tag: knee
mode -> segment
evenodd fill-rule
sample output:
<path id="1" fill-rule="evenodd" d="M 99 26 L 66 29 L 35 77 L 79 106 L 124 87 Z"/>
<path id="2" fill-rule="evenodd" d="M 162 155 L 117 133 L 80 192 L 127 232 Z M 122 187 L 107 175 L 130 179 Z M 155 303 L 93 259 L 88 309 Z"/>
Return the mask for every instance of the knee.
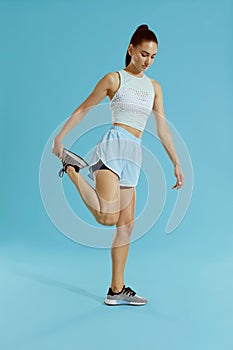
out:
<path id="1" fill-rule="evenodd" d="M 118 222 L 116 227 L 117 229 L 117 234 L 114 239 L 113 245 L 115 246 L 119 246 L 128 244 L 130 243 L 130 239 L 133 229 L 134 225 L 134 221 L 128 222 L 120 221 L 122 222 Z"/>
<path id="2" fill-rule="evenodd" d="M 96 217 L 96 221 L 101 224 L 107 226 L 112 226 L 116 225 L 117 222 L 119 217 L 119 212 L 117 215 L 117 213 L 112 214 L 108 214 L 102 213 L 104 214 L 99 215 Z"/>
<path id="3" fill-rule="evenodd" d="M 134 228 L 134 221 L 133 219 L 130 221 L 126 221 L 128 222 L 121 221 L 117 223 L 117 226 L 118 230 L 124 232 L 124 234 L 131 235 L 132 232 Z"/>
<path id="4" fill-rule="evenodd" d="M 132 232 L 134 228 L 134 220 L 132 220 L 132 221 L 126 224 L 126 228 L 127 232 L 132 233 Z"/>

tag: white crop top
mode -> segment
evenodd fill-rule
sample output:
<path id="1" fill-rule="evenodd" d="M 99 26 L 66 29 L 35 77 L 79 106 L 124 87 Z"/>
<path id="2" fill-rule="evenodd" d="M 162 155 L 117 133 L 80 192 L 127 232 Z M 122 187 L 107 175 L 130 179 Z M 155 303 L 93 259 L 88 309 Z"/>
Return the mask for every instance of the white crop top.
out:
<path id="1" fill-rule="evenodd" d="M 112 122 L 122 123 L 128 125 L 141 131 L 143 131 L 146 125 L 147 120 L 152 110 L 154 98 L 154 90 L 153 85 L 149 77 L 147 77 L 144 73 L 143 77 L 136 77 L 122 69 L 118 71 L 120 75 L 120 86 L 110 102 L 110 107 L 112 111 Z"/>

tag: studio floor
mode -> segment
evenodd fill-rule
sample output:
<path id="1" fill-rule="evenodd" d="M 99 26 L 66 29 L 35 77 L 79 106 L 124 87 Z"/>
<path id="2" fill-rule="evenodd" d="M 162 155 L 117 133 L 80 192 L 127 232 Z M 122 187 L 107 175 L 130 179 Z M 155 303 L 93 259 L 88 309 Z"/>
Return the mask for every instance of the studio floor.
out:
<path id="1" fill-rule="evenodd" d="M 213 231 L 213 241 L 209 240 L 206 227 L 200 232 L 198 228 L 188 229 L 188 219 L 183 221 L 183 225 L 170 236 L 160 232 L 155 228 L 143 237 L 131 244 L 125 274 L 125 283 L 133 288 L 137 294 L 148 298 L 148 304 L 144 306 L 105 306 L 104 301 L 109 285 L 111 268 L 110 250 L 85 247 L 71 241 L 58 232 L 50 235 L 47 231 L 50 240 L 44 240 L 45 234 L 36 229 L 31 233 L 36 239 L 20 240 L 20 231 L 16 236 L 10 231 L 6 240 L 1 242 L 0 255 L 1 277 L 1 336 L 0 341 L 1 349 L 7 350 L 98 349 L 119 349 L 119 347 L 139 349 L 156 349 L 165 350 L 170 349 L 185 350 L 220 349 L 228 350 L 232 349 L 233 304 L 232 300 L 233 284 L 232 280 L 233 262 L 231 251 L 232 241 L 231 233 L 225 231 L 224 240 L 217 240 Z M 14 240 L 9 239 L 13 234 Z"/>

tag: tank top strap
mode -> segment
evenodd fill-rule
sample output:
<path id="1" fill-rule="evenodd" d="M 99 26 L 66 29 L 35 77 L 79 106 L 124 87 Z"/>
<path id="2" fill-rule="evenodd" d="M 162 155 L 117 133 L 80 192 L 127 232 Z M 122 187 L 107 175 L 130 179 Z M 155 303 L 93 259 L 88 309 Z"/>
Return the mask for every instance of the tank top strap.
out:
<path id="1" fill-rule="evenodd" d="M 121 70 L 116 71 L 119 73 L 120 82 L 119 85 L 119 89 L 124 83 L 124 73 L 123 75 L 122 70 Z"/>

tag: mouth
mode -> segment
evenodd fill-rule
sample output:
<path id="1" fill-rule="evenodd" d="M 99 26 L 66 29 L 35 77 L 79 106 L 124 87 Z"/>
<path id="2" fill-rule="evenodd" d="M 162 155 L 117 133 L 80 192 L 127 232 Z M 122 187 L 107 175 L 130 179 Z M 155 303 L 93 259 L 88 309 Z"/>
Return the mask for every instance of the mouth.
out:
<path id="1" fill-rule="evenodd" d="M 145 69 L 149 66 L 146 65 L 142 65 L 143 69 Z"/>

